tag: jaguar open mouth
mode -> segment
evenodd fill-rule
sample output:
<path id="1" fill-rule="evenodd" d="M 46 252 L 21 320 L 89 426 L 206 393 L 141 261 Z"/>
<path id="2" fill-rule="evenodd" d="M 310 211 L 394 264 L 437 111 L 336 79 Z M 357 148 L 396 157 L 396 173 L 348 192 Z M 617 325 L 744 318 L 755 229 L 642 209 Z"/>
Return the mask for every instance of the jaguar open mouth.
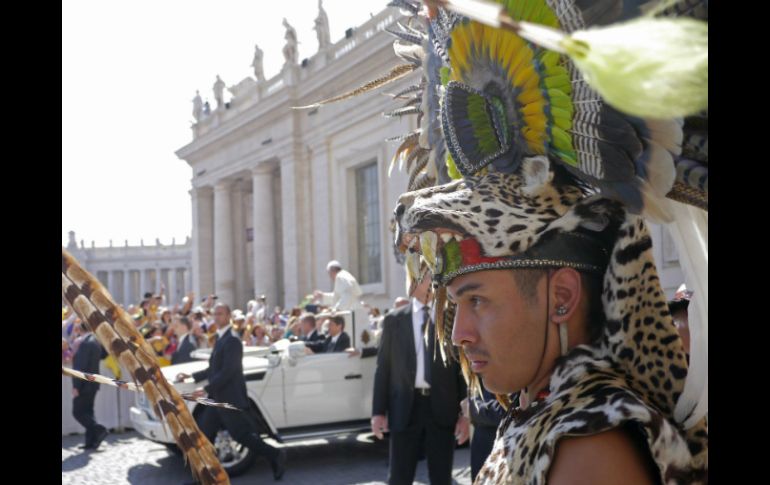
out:
<path id="1" fill-rule="evenodd" d="M 444 268 L 444 257 L 443 248 L 454 241 L 458 244 L 467 237 L 454 230 L 443 228 L 437 228 L 433 230 L 422 231 L 418 234 L 414 232 L 404 233 L 401 237 L 399 248 L 406 256 L 406 267 L 410 284 L 409 293 L 411 294 L 417 284 L 425 276 L 424 264 L 435 275 L 441 274 Z"/>

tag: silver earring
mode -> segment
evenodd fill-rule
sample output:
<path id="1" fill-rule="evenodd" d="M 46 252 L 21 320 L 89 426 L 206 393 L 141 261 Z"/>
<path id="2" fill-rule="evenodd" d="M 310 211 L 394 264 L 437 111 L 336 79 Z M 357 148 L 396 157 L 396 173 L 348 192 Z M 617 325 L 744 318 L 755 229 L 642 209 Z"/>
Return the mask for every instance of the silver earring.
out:
<path id="1" fill-rule="evenodd" d="M 568 308 L 567 307 L 562 305 L 562 306 L 557 307 L 556 312 L 557 315 L 559 316 L 563 316 L 567 314 L 568 310 Z"/>

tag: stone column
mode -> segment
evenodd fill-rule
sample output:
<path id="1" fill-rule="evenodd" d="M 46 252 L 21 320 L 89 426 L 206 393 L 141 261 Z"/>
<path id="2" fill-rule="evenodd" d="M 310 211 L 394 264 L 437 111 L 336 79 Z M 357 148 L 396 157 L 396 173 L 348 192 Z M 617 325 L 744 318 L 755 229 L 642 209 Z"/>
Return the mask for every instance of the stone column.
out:
<path id="1" fill-rule="evenodd" d="M 211 187 L 200 187 L 191 189 L 193 215 L 192 238 L 192 267 L 189 285 L 195 293 L 195 297 L 199 300 L 214 291 L 213 227 L 213 191 Z"/>
<path id="2" fill-rule="evenodd" d="M 118 296 L 116 292 L 116 288 L 114 275 L 114 271 L 112 270 L 108 270 L 108 280 L 107 285 L 108 291 L 113 297 L 113 299 L 117 300 Z"/>
<path id="3" fill-rule="evenodd" d="M 245 309 L 245 304 L 248 299 L 246 295 L 246 244 L 245 225 L 243 206 L 243 196 L 244 192 L 242 182 L 238 181 L 233 184 L 231 202 L 232 200 L 232 210 L 234 262 L 234 295 L 233 308 Z"/>
<path id="4" fill-rule="evenodd" d="M 254 290 L 257 295 L 265 293 L 269 307 L 276 306 L 278 297 L 278 289 L 276 284 L 278 267 L 277 262 L 277 253 L 275 245 L 275 237 L 272 176 L 273 166 L 258 166 L 252 170 L 253 196 L 253 209 L 252 214 L 254 270 Z"/>
<path id="5" fill-rule="evenodd" d="M 310 175 L 305 148 L 299 143 L 292 143 L 290 152 L 281 159 L 280 167 L 281 183 L 282 248 L 283 254 L 283 282 L 284 306 L 293 305 L 300 301 L 305 294 L 312 289 L 308 276 L 312 274 L 309 268 L 311 264 L 309 236 L 311 230 L 309 205 L 310 199 L 308 179 Z M 295 116 L 294 123 L 294 138 L 301 136 L 299 123 Z"/>
<path id="6" fill-rule="evenodd" d="M 126 308 L 132 303 L 131 289 L 130 284 L 130 271 L 128 268 L 124 268 L 123 273 L 123 303 Z"/>
<path id="7" fill-rule="evenodd" d="M 141 277 L 140 294 L 138 298 L 143 299 L 145 293 L 152 292 L 150 278 L 150 269 L 141 269 Z"/>
<path id="8" fill-rule="evenodd" d="M 234 255 L 232 234 L 233 230 L 231 207 L 231 181 L 219 181 L 214 188 L 214 232 L 215 292 L 219 297 L 219 302 L 227 303 L 232 309 L 234 304 Z"/>
<path id="9" fill-rule="evenodd" d="M 177 268 L 171 268 L 167 271 L 169 271 L 168 305 L 172 308 L 174 304 L 181 302 L 181 298 L 177 294 Z"/>
<path id="10" fill-rule="evenodd" d="M 182 298 L 186 295 L 189 290 L 189 288 L 184 268 L 178 268 L 177 271 L 177 275 L 179 278 L 180 287 L 178 290 L 180 297 L 180 304 Z"/>

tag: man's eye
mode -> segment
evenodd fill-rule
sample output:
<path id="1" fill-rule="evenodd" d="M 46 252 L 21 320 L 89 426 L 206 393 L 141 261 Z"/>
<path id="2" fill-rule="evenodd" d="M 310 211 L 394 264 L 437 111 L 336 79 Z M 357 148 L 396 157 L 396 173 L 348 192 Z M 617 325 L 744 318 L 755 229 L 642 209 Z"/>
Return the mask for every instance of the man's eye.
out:
<path id="1" fill-rule="evenodd" d="M 482 301 L 480 297 L 476 296 L 472 296 L 469 300 L 470 300 L 472 306 L 475 307 L 479 306 L 480 305 Z"/>

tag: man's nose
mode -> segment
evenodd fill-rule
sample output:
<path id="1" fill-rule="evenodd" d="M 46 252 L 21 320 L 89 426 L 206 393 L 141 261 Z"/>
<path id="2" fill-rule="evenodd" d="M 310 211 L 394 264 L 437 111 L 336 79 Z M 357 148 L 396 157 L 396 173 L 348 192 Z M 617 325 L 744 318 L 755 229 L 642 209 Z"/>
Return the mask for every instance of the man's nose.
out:
<path id="1" fill-rule="evenodd" d="M 469 312 L 465 309 L 463 305 L 457 304 L 452 333 L 452 341 L 454 345 L 459 347 L 467 343 L 477 343 L 477 334 L 475 329 L 474 320 L 470 317 Z"/>

